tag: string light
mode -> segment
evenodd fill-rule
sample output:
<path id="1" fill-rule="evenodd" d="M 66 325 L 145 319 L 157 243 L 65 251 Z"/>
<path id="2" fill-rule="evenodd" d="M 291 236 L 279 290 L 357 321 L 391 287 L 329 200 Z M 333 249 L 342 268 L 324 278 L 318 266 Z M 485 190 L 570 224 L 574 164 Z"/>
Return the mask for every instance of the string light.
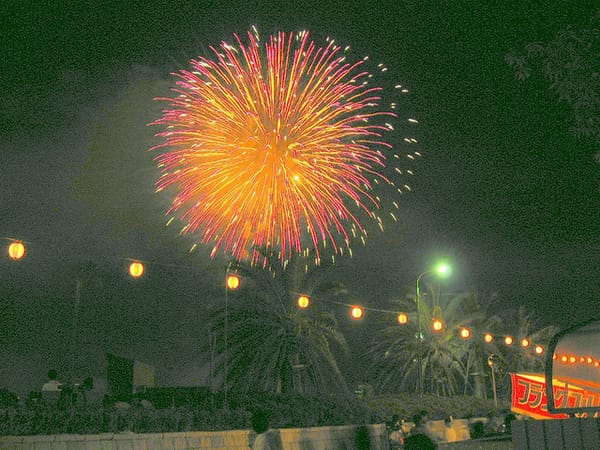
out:
<path id="1" fill-rule="evenodd" d="M 14 261 L 19 260 L 24 257 L 24 256 L 26 252 L 26 248 L 23 242 L 21 241 L 14 241 L 9 245 L 8 249 L 8 253 L 11 259 L 16 260 Z"/>
<path id="2" fill-rule="evenodd" d="M 144 273 L 145 269 L 143 264 L 139 261 L 133 261 L 129 266 L 129 274 L 134 278 L 140 278 Z"/>
<path id="3" fill-rule="evenodd" d="M 364 310 L 362 307 L 358 306 L 355 306 L 351 308 L 351 317 L 356 320 L 362 319 L 364 315 Z"/>
<path id="4" fill-rule="evenodd" d="M 236 274 L 228 274 L 226 280 L 226 285 L 228 289 L 233 290 L 237 289 L 240 285 L 240 279 L 238 275 Z"/>
<path id="5" fill-rule="evenodd" d="M 304 295 L 300 295 L 297 300 L 297 304 L 299 308 L 304 309 L 308 308 L 310 304 L 310 299 L 308 296 Z"/>
<path id="6" fill-rule="evenodd" d="M 384 313 L 393 313 L 396 317 L 398 324 L 404 325 L 409 322 L 409 317 L 407 313 L 403 312 L 392 311 L 334 302 L 334 303 L 350 307 L 350 316 L 355 320 L 363 319 L 366 310 L 371 310 Z M 579 362 L 600 367 L 600 361 L 596 361 L 591 356 L 558 355 L 554 354 L 552 359 L 560 359 L 561 362 L 573 364 Z M 16 261 L 24 257 L 26 253 L 26 248 L 23 241 L 10 239 L 12 241 L 8 248 L 8 254 L 10 258 Z M 138 260 L 132 260 L 128 268 L 129 275 L 134 278 L 140 278 L 146 273 L 145 264 Z M 234 290 L 240 287 L 240 277 L 235 273 L 228 273 L 226 280 L 226 287 L 230 290 Z M 300 294 L 297 299 L 297 306 L 302 309 L 308 308 L 311 303 L 310 297 L 304 294 Z M 432 330 L 437 333 L 441 333 L 444 329 L 444 323 L 441 319 L 437 318 L 431 322 Z M 471 338 L 473 334 L 470 328 L 466 327 L 459 327 L 459 336 L 466 340 Z M 541 356 L 544 352 L 544 347 L 540 345 L 536 345 L 532 348 L 535 355 Z M 494 335 L 488 332 L 483 335 L 484 342 L 489 344 L 494 341 Z M 521 347 L 528 348 L 531 346 L 531 342 L 527 337 L 520 340 Z M 504 342 L 507 346 L 511 346 L 514 342 L 513 336 L 504 336 Z M 438 314 L 442 313 L 439 307 L 435 310 Z"/>

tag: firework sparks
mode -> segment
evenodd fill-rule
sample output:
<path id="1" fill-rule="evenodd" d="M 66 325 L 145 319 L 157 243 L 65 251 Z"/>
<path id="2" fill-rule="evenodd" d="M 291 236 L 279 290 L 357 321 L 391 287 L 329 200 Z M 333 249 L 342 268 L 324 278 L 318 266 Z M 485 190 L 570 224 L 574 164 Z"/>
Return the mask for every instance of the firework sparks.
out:
<path id="1" fill-rule="evenodd" d="M 174 75 L 178 78 L 175 97 L 166 99 L 171 105 L 153 125 L 164 125 L 166 130 L 156 134 L 164 140 L 152 149 L 168 147 L 157 159 L 162 174 L 157 183 L 157 191 L 174 186 L 176 193 L 168 214 L 179 212 L 184 223 L 183 233 L 198 233 L 200 242 L 213 244 L 212 257 L 220 251 L 255 263 L 260 254 L 254 248 L 263 247 L 279 251 L 282 259 L 304 250 L 308 242 L 316 251 L 329 245 L 337 254 L 350 247 L 351 237 L 359 235 L 363 241 L 366 230 L 359 217 L 367 217 L 381 224 L 376 212 L 380 207 L 380 201 L 373 193 L 374 182 L 391 183 L 383 174 L 387 153 L 392 147 L 382 137 L 394 128 L 388 122 L 396 115 L 379 107 L 381 89 L 367 83 L 370 74 L 362 68 L 365 60 L 348 64 L 343 49 L 331 41 L 321 48 L 310 40 L 308 33 L 278 33 L 262 45 L 257 32 L 249 33 L 246 44 L 236 35 L 234 45 L 224 42 L 217 48 L 211 48 L 214 53 L 212 59 L 202 57 L 191 61 L 192 70 L 182 70 Z"/>

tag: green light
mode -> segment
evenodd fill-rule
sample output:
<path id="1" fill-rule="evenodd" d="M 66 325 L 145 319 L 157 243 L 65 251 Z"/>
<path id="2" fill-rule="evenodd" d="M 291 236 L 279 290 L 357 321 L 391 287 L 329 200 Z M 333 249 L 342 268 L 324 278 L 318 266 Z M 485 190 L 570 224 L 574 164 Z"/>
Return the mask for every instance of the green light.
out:
<path id="1" fill-rule="evenodd" d="M 434 269 L 435 272 L 438 276 L 443 277 L 448 277 L 451 273 L 451 267 L 447 263 L 441 262 L 442 263 L 438 263 Z"/>

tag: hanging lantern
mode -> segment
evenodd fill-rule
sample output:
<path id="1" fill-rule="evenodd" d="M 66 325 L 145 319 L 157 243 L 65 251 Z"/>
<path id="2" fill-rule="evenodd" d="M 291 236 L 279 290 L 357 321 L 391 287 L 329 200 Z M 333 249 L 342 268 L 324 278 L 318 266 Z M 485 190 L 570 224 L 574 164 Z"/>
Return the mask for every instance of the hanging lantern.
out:
<path id="1" fill-rule="evenodd" d="M 505 344 L 508 346 L 512 345 L 514 341 L 514 339 L 510 336 L 506 336 L 504 340 Z"/>
<path id="2" fill-rule="evenodd" d="M 464 327 L 460 329 L 460 334 L 461 338 L 465 339 L 469 339 L 471 336 L 471 331 L 469 328 L 465 327 Z"/>
<path id="3" fill-rule="evenodd" d="M 22 241 L 14 241 L 9 245 L 8 249 L 8 253 L 11 259 L 16 260 L 22 259 L 25 254 L 26 250 L 26 249 Z"/>
<path id="4" fill-rule="evenodd" d="M 228 274 L 226 280 L 226 285 L 228 289 L 233 290 L 237 289 L 240 285 L 240 279 L 238 275 L 236 274 Z"/>
<path id="5" fill-rule="evenodd" d="M 403 325 L 408 323 L 408 315 L 405 313 L 399 313 L 397 317 L 398 323 Z"/>
<path id="6" fill-rule="evenodd" d="M 530 343 L 530 342 L 527 338 L 523 338 L 521 341 L 521 345 L 524 349 L 525 348 L 529 347 Z"/>
<path id="7" fill-rule="evenodd" d="M 137 261 L 135 261 L 130 264 L 129 269 L 129 274 L 134 278 L 139 278 L 143 275 L 144 271 L 144 266 L 141 262 Z"/>
<path id="8" fill-rule="evenodd" d="M 535 348 L 535 353 L 539 355 L 542 355 L 544 353 L 544 349 L 541 345 L 537 345 Z"/>
<path id="9" fill-rule="evenodd" d="M 492 334 L 490 333 L 486 333 L 484 336 L 484 342 L 487 343 L 492 343 L 494 338 Z"/>
<path id="10" fill-rule="evenodd" d="M 297 304 L 299 308 L 304 309 L 308 308 L 310 304 L 310 299 L 308 296 L 304 295 L 300 295 L 297 300 Z"/>
<path id="11" fill-rule="evenodd" d="M 432 327 L 433 331 L 437 332 L 441 332 L 443 330 L 444 324 L 443 326 L 443 321 L 439 319 L 434 319 L 432 322 Z"/>
<path id="12" fill-rule="evenodd" d="M 358 306 L 353 306 L 350 313 L 352 318 L 356 320 L 357 320 L 361 319 L 364 315 L 364 310 L 362 307 Z"/>

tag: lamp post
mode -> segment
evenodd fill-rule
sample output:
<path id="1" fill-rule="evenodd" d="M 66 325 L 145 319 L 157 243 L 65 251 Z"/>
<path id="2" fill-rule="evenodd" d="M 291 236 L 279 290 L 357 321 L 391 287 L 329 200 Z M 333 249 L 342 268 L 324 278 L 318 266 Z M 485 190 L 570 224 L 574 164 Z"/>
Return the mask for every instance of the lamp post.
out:
<path id="1" fill-rule="evenodd" d="M 439 263 L 431 270 L 425 271 L 418 276 L 416 282 L 416 298 L 417 320 L 418 331 L 417 338 L 418 375 L 418 391 L 421 396 L 424 392 L 424 380 L 422 362 L 422 341 L 423 337 L 422 332 L 421 314 L 420 313 L 421 305 L 420 282 L 423 277 L 430 274 L 436 274 L 439 276 L 448 276 L 450 273 L 450 266 L 444 263 Z"/>
<path id="2" fill-rule="evenodd" d="M 490 354 L 487 361 L 491 371 L 491 375 L 492 387 L 494 404 L 496 409 L 498 408 L 497 395 L 496 383 L 495 376 L 495 361 L 496 355 L 494 354 Z"/>
<path id="3" fill-rule="evenodd" d="M 224 329 L 224 403 L 225 409 L 228 409 L 228 301 L 229 303 L 228 294 L 229 290 L 234 290 L 238 288 L 240 284 L 240 279 L 238 275 L 230 272 L 230 263 L 226 269 L 225 284 L 225 306 Z"/>

